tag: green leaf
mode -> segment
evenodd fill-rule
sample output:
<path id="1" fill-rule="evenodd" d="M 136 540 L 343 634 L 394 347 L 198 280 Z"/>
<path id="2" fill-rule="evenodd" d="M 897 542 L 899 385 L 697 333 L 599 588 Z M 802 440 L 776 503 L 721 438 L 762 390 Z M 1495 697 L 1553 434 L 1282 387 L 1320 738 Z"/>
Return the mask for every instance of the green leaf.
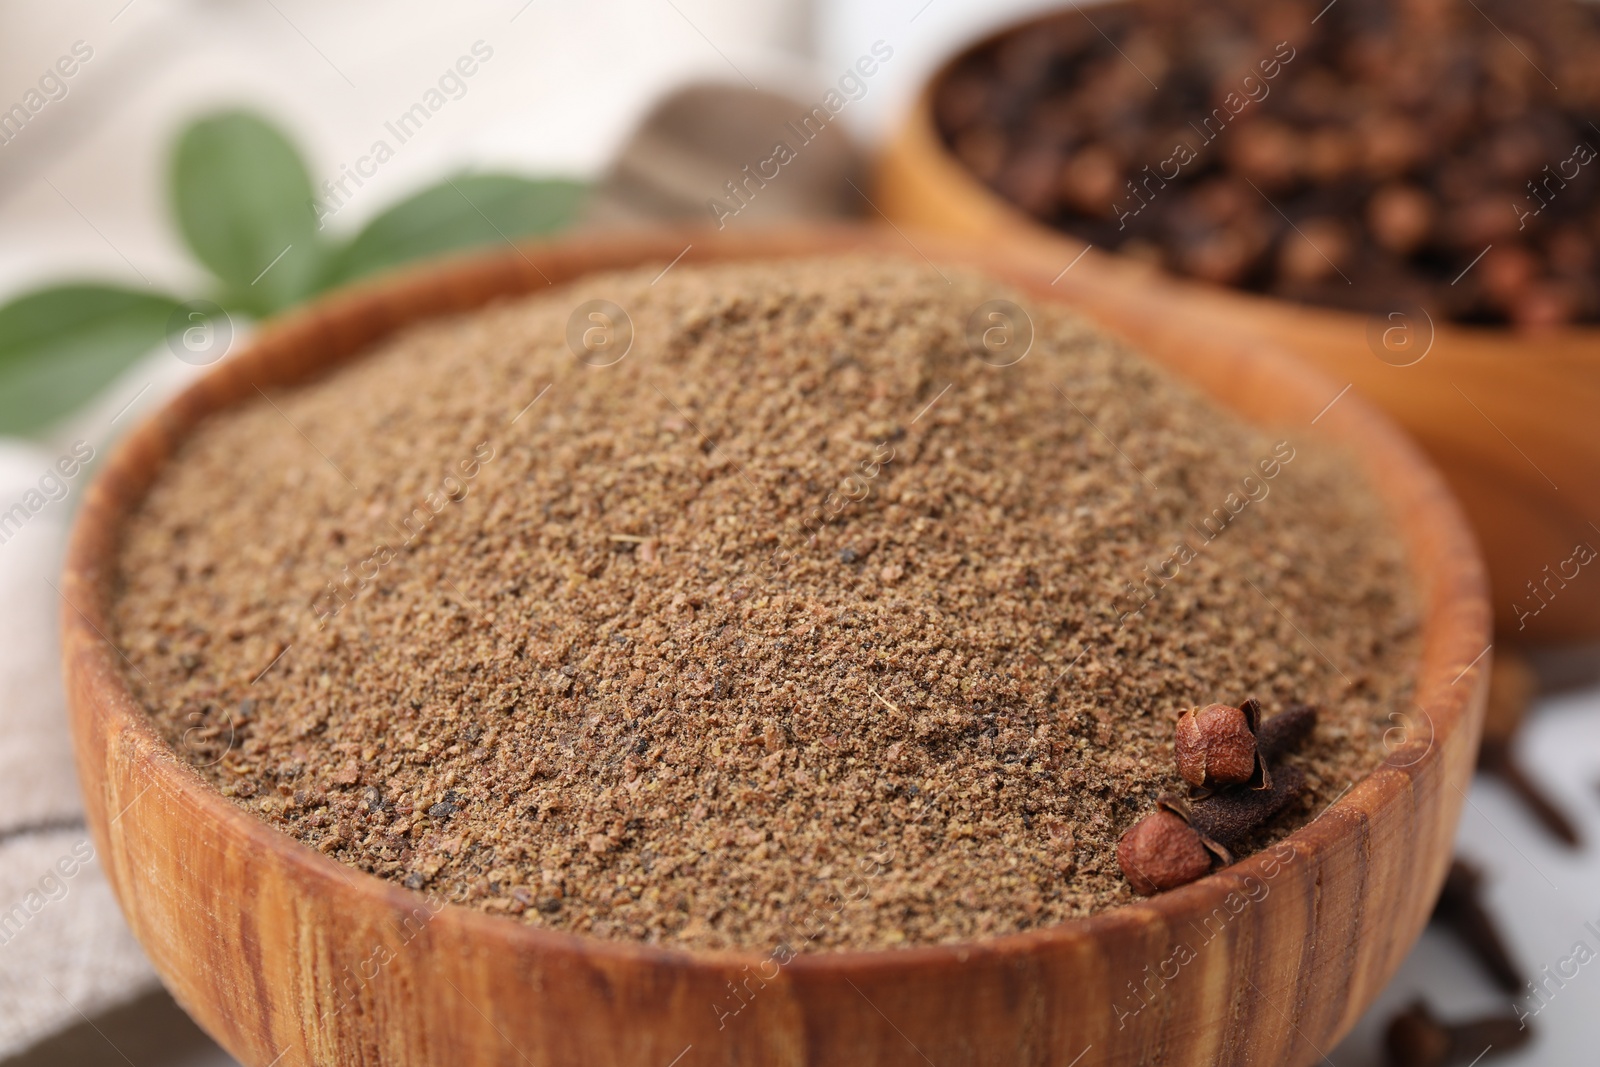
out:
<path id="1" fill-rule="evenodd" d="M 581 183 L 558 179 L 534 180 L 511 175 L 479 174 L 456 176 L 407 198 L 373 219 L 332 262 L 326 283 L 338 284 L 418 258 L 477 245 L 549 233 L 573 220 L 587 188 Z"/>
<path id="2" fill-rule="evenodd" d="M 225 112 L 196 122 L 183 133 L 174 151 L 170 176 L 174 207 L 182 233 L 195 255 L 225 283 L 225 303 L 259 316 L 273 314 L 311 295 L 323 270 L 326 250 L 318 235 L 311 181 L 296 149 L 275 127 L 249 112 Z"/>
<path id="3" fill-rule="evenodd" d="M 179 303 L 169 296 L 94 284 L 71 284 L 36 290 L 0 307 L 0 433 L 24 434 L 40 429 L 74 409 L 164 338 L 170 316 Z"/>

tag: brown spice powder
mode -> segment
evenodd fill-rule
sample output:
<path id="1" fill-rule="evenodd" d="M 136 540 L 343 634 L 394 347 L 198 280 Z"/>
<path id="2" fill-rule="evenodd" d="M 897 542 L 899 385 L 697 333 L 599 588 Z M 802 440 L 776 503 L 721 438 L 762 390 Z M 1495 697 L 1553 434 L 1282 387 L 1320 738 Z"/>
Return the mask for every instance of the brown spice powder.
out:
<path id="1" fill-rule="evenodd" d="M 1007 292 L 982 277 L 899 262 L 849 258 L 613 274 L 410 330 L 318 383 L 246 405 L 202 426 L 164 473 L 127 532 L 113 622 L 134 690 L 177 749 L 240 806 L 337 860 L 411 886 L 560 930 L 694 947 L 866 948 L 1004 934 L 1080 916 L 1133 899 L 1114 859 L 1117 836 L 1179 782 L 1173 764 L 1173 719 L 1184 706 L 1259 696 L 1269 716 L 1296 699 L 1323 705 L 1322 725 L 1295 762 L 1309 777 L 1305 798 L 1256 844 L 1283 836 L 1381 760 L 1389 713 L 1407 707 L 1417 652 L 1416 615 L 1402 553 L 1376 501 L 1345 459 L 1300 427 L 1269 435 L 1247 427 L 1063 309 L 1029 305 L 1036 335 L 1025 359 L 1002 369 L 976 357 L 966 341 L 973 309 Z M 575 307 L 600 298 L 627 310 L 633 347 L 610 367 L 577 360 L 566 341 Z"/>

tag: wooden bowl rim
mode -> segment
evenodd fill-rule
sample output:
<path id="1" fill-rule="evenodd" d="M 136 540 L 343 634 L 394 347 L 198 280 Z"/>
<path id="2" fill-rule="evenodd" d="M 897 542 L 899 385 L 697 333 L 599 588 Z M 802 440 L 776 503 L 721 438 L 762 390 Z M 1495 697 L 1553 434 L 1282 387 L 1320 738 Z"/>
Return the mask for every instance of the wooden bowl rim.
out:
<path id="1" fill-rule="evenodd" d="M 431 261 L 337 291 L 266 325 L 250 343 L 136 425 L 116 446 L 86 493 L 70 537 L 62 574 L 64 671 L 86 675 L 105 736 L 123 738 L 124 752 L 94 756 L 131 761 L 151 773 L 151 786 L 178 795 L 239 847 L 276 853 L 306 883 L 402 914 L 439 899 L 337 862 L 235 805 L 168 745 L 130 691 L 107 633 L 122 527 L 158 475 L 168 443 L 180 442 L 199 421 L 233 405 L 215 405 L 207 385 L 249 359 L 266 368 L 280 362 L 289 341 L 335 348 L 338 323 L 359 321 L 378 305 L 410 307 L 409 296 L 482 284 L 485 277 L 544 275 L 539 263 L 561 274 L 563 259 L 578 248 L 605 261 L 561 276 L 560 286 L 602 271 L 669 261 L 687 244 L 698 250 L 684 261 L 706 263 L 872 252 L 908 258 L 903 232 L 843 225 L 726 236 L 702 229 L 649 231 L 618 236 L 580 236 Z M 1421 615 L 1422 646 L 1413 701 L 1431 723 L 1428 745 L 1415 759 L 1384 761 L 1311 820 L 1281 840 L 1301 855 L 1321 853 L 1351 833 L 1367 833 L 1370 812 L 1412 789 L 1424 771 L 1443 774 L 1440 739 L 1472 722 L 1471 703 L 1487 664 L 1488 612 L 1483 565 L 1460 510 L 1427 460 L 1386 417 L 1353 394 L 1329 411 L 1322 428 L 1357 456 L 1406 544 Z M 1181 921 L 1209 915 L 1251 878 L 1272 880 L 1263 870 L 1271 847 L 1181 888 L 1066 922 L 993 937 L 913 947 L 801 952 L 784 968 L 843 976 L 899 971 L 920 965 L 1072 948 L 1121 927 L 1173 929 Z M 482 943 L 631 964 L 718 969 L 757 964 L 771 954 L 756 948 L 697 950 L 551 930 L 446 902 L 454 922 Z M 974 242 L 920 233 L 913 248 L 932 248 L 941 261 L 979 269 L 1047 300 L 1055 291 Z M 1241 346 L 1240 358 L 1297 400 L 1334 395 L 1336 385 L 1310 368 L 1254 344 Z M 515 293 L 492 294 L 453 311 L 402 313 L 377 338 L 422 321 L 537 292 L 530 283 Z M 318 357 L 323 370 L 358 357 L 376 342 L 368 339 L 344 354 Z M 102 844 L 110 839 L 106 813 L 90 802 L 89 820 Z M 1380 462 L 1406 484 L 1386 490 L 1371 477 Z M 1210 392 L 1154 354 L 1146 356 L 1203 393 Z M 1442 550 L 1419 558 L 1415 550 L 1425 531 Z M 114 488 L 127 480 L 139 487 L 121 495 Z"/>
<path id="2" fill-rule="evenodd" d="M 935 67 L 900 117 L 898 140 L 910 135 L 932 152 L 943 178 L 1013 226 L 1043 238 L 1084 244 L 1087 258 L 1113 263 L 1131 274 L 1145 275 L 1166 284 L 1240 302 L 1254 308 L 1324 317 L 1324 321 L 1366 323 L 1371 315 L 1345 309 L 1297 301 L 1210 282 L 1134 260 L 1118 252 L 1093 245 L 1073 233 L 1057 229 L 1027 213 L 986 185 L 948 149 L 935 118 L 934 96 L 959 64 L 1005 37 L 1067 15 L 1065 9 L 1047 8 L 1005 19 L 983 33 L 982 37 L 953 51 Z M 1554 342 L 1565 345 L 1581 342 L 1600 344 L 1600 324 L 1572 324 L 1536 331 L 1520 331 L 1512 327 L 1469 323 L 1443 319 L 1433 323 L 1434 329 L 1492 341 L 1531 342 L 1536 357 L 1538 342 Z M 1101 0 L 1091 6 L 1097 9 L 1132 6 L 1132 0 Z"/>

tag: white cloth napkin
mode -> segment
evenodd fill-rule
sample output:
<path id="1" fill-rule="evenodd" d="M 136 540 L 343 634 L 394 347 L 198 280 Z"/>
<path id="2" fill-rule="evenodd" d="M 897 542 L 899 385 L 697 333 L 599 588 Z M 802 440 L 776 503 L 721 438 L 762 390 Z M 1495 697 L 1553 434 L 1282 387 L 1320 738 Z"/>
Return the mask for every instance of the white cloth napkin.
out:
<path id="1" fill-rule="evenodd" d="M 74 498 L 82 492 L 88 474 L 62 477 L 55 452 L 15 442 L 0 442 L 0 635 L 0 1058 L 20 1050 L 53 1032 L 143 992 L 156 981 L 149 964 L 124 924 L 83 825 L 66 721 L 57 638 L 57 576 L 65 530 Z"/>

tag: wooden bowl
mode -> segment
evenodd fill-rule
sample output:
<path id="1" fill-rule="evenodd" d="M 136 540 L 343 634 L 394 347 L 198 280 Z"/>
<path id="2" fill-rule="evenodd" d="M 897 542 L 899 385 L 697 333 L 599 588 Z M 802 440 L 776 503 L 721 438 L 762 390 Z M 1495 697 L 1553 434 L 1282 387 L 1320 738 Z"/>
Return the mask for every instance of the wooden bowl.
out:
<path id="1" fill-rule="evenodd" d="M 231 1053 L 248 1065 L 707 1065 L 1144 1064 L 1307 1064 L 1332 1047 L 1383 987 L 1424 925 L 1445 872 L 1477 745 L 1489 659 L 1483 572 L 1470 534 L 1442 482 L 1403 435 L 1351 396 L 1309 427 L 1336 387 L 1303 367 L 1244 345 L 1204 359 L 1184 344 L 1152 350 L 1154 356 L 1251 420 L 1321 431 L 1349 446 L 1391 510 L 1413 560 L 1425 624 L 1415 714 L 1397 722 L 1390 759 L 1282 845 L 1176 891 L 1084 920 L 1003 937 L 937 947 L 803 955 L 782 966 L 761 952 L 691 952 L 561 934 L 433 900 L 335 862 L 235 807 L 168 748 L 128 690 L 119 653 L 106 639 L 122 528 L 164 464 L 200 419 L 270 388 L 300 383 L 413 321 L 465 310 L 591 272 L 673 260 L 696 263 L 828 253 L 916 254 L 887 229 L 734 236 L 677 233 L 531 246 L 428 267 L 335 295 L 264 330 L 254 342 L 129 435 L 86 495 L 72 538 L 62 586 L 65 672 L 89 825 L 127 920 L 178 1001 Z M 970 245 L 916 238 L 926 254 L 991 270 L 1042 300 L 1052 296 L 1047 277 L 1008 267 Z M 739 1015 L 718 1018 L 734 987 L 746 1003 Z"/>
<path id="2" fill-rule="evenodd" d="M 1368 332 L 1379 317 L 1301 305 L 1177 277 L 1086 243 L 1033 218 L 987 187 L 949 151 L 935 125 L 934 94 L 965 53 L 946 63 L 926 86 L 880 160 L 873 202 L 896 224 L 998 243 L 1053 276 L 1072 265 L 1054 286 L 1144 347 L 1162 348 L 1184 337 L 1202 353 L 1220 355 L 1243 333 L 1301 357 L 1334 378 L 1336 389 L 1351 383 L 1417 439 L 1460 499 L 1488 560 L 1497 631 L 1505 638 L 1524 642 L 1591 640 L 1600 636 L 1600 568 L 1571 567 L 1576 577 L 1559 575 L 1580 542 L 1600 551 L 1600 435 L 1592 431 L 1600 400 L 1600 328 L 1574 327 L 1534 334 L 1409 318 L 1378 323 L 1409 331 L 1409 353 L 1379 359 Z M 969 52 L 1038 21 L 1032 18 L 972 46 Z M 1415 351 L 1425 351 L 1415 364 L 1400 366 Z"/>

